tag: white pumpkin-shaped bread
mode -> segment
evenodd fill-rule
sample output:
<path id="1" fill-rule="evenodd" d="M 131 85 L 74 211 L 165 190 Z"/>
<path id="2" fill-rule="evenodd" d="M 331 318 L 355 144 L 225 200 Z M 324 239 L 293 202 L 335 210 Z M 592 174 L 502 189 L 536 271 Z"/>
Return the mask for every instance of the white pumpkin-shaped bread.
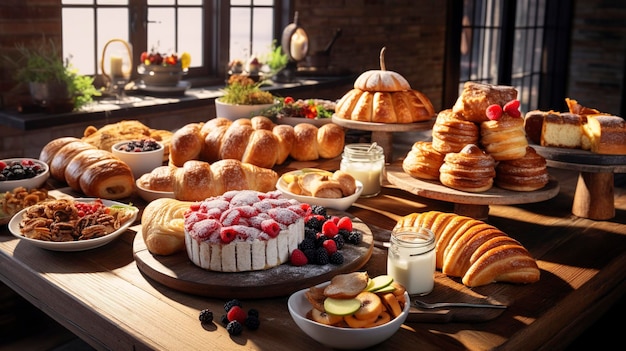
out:
<path id="1" fill-rule="evenodd" d="M 435 111 L 430 100 L 424 94 L 411 88 L 407 80 L 399 74 L 385 69 L 384 57 L 385 47 L 380 52 L 380 70 L 372 70 L 362 73 L 354 83 L 354 88 L 345 94 L 338 102 L 335 109 L 335 117 L 360 122 L 367 122 L 397 124 L 420 122 L 432 119 L 435 115 Z"/>
<path id="2" fill-rule="evenodd" d="M 357 78 L 354 84 L 354 88 L 365 91 L 378 92 L 390 92 L 403 91 L 411 89 L 409 82 L 404 77 L 398 73 L 393 71 L 387 71 L 385 66 L 384 55 L 386 48 L 382 47 L 380 54 L 380 70 L 370 70 L 363 73 Z"/>

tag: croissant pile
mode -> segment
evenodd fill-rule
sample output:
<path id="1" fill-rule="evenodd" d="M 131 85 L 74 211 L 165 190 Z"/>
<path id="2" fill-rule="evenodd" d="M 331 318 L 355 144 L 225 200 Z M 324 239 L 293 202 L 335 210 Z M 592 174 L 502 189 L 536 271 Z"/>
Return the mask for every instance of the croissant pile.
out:
<path id="1" fill-rule="evenodd" d="M 187 161 L 194 160 L 213 162 L 223 159 L 234 159 L 265 168 L 271 168 L 276 165 L 281 164 L 289 157 L 299 161 L 310 161 L 322 158 L 333 158 L 339 156 L 343 150 L 345 141 L 345 132 L 341 126 L 331 123 L 318 127 L 309 123 L 301 123 L 295 126 L 274 124 L 268 117 L 257 116 L 250 119 L 244 118 L 233 121 L 220 117 L 204 122 L 187 124 L 175 132 L 171 139 L 170 164 L 180 167 Z"/>
<path id="2" fill-rule="evenodd" d="M 425 227 L 431 230 L 435 235 L 436 267 L 449 276 L 462 278 L 462 283 L 469 287 L 483 286 L 495 282 L 524 283 L 532 283 L 538 281 L 540 276 L 540 271 L 535 260 L 526 249 L 516 240 L 510 237 L 496 227 L 476 219 L 451 213 L 433 211 L 419 213 L 413 213 L 401 218 L 395 227 Z"/>

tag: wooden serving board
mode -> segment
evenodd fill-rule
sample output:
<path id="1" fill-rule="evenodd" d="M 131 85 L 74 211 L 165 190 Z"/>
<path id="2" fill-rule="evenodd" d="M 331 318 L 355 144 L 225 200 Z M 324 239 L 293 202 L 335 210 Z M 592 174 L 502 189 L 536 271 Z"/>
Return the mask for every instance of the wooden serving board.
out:
<path id="1" fill-rule="evenodd" d="M 137 266 L 144 274 L 158 282 L 173 289 L 192 294 L 218 298 L 263 298 L 287 296 L 296 291 L 310 287 L 329 280 L 337 274 L 352 272 L 357 270 L 364 266 L 371 257 L 373 249 L 373 235 L 368 226 L 361 220 L 347 213 L 329 210 L 329 214 L 352 217 L 353 227 L 363 232 L 363 239 L 360 245 L 345 244 L 341 251 L 344 256 L 344 263 L 340 265 L 319 265 L 309 264 L 299 267 L 292 266 L 288 263 L 266 270 L 258 271 L 229 273 L 217 272 L 205 270 L 192 263 L 184 251 L 168 256 L 154 255 L 147 250 L 139 225 L 133 244 L 133 253 Z"/>
<path id="2" fill-rule="evenodd" d="M 612 165 L 626 165 L 626 155 L 607 155 L 594 153 L 587 150 L 552 147 L 545 147 L 534 144 L 529 145 L 534 148 L 538 154 L 549 160 L 571 163 L 611 166 Z"/>

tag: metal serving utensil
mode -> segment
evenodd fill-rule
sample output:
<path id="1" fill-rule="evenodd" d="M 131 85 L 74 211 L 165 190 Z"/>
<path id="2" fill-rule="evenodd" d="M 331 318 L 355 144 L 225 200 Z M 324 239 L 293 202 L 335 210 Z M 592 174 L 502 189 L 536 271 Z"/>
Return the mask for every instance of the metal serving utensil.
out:
<path id="1" fill-rule="evenodd" d="M 472 303 L 452 302 L 430 303 L 425 302 L 420 300 L 413 300 L 416 307 L 424 309 L 432 309 L 448 307 L 460 307 L 483 308 L 489 308 L 504 309 L 508 307 L 506 305 L 496 304 L 488 304 Z"/>

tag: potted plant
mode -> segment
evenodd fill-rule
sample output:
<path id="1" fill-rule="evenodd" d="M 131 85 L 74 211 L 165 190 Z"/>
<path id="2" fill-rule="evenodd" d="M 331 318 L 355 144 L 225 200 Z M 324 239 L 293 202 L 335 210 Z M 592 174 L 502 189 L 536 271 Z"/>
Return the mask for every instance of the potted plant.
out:
<path id="1" fill-rule="evenodd" d="M 260 88 L 262 82 L 258 83 L 244 75 L 231 75 L 226 86 L 223 90 L 224 94 L 223 96 L 215 100 L 216 112 L 216 117 L 224 117 L 232 120 L 240 118 L 249 118 L 272 106 L 277 102 L 276 99 L 270 92 L 264 91 Z"/>
<path id="2" fill-rule="evenodd" d="M 71 66 L 69 60 L 63 60 L 55 42 L 51 41 L 43 41 L 35 47 L 27 47 L 21 44 L 16 45 L 18 56 L 13 58 L 5 56 L 5 61 L 15 69 L 15 79 L 21 83 L 28 84 L 30 93 L 35 101 L 45 107 L 56 106 L 67 106 L 69 111 L 77 109 L 92 101 L 94 96 L 99 96 L 101 92 L 93 86 L 93 78 L 88 76 L 80 75 L 76 69 Z M 57 110 L 53 112 L 61 112 Z"/>

